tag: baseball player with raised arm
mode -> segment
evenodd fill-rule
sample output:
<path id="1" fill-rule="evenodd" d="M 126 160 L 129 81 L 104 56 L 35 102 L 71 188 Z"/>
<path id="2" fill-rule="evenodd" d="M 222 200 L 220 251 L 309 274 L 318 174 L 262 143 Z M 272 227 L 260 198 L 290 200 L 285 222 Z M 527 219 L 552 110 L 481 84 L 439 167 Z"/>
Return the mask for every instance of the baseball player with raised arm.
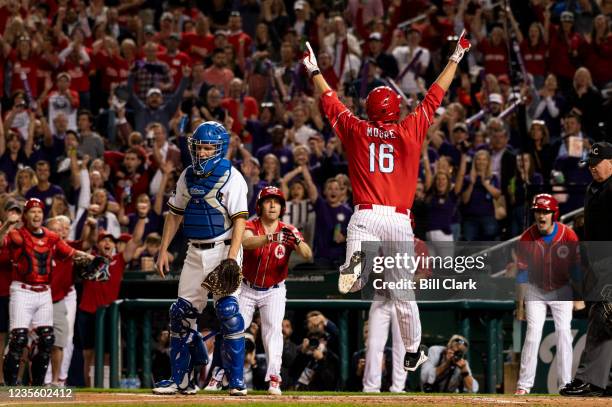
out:
<path id="1" fill-rule="evenodd" d="M 556 199 L 548 194 L 539 194 L 534 197 L 531 208 L 534 213 L 535 223 L 522 234 L 518 243 L 517 254 L 518 271 L 517 282 L 521 288 L 518 293 L 524 292 L 525 310 L 527 322 L 527 330 L 521 356 L 521 363 L 516 395 L 524 395 L 529 393 L 534 383 L 538 358 L 538 351 L 542 335 L 542 330 L 546 317 L 547 305 L 551 310 L 557 336 L 556 352 L 558 381 L 559 389 L 571 381 L 572 347 L 571 321 L 573 308 L 583 308 L 582 301 L 573 301 L 576 294 L 573 289 L 578 286 L 580 279 L 580 262 L 578 238 L 573 230 L 557 221 L 559 214 L 559 208 Z M 524 299 L 519 297 L 519 303 Z"/>
<path id="2" fill-rule="evenodd" d="M 282 395 L 280 385 L 282 380 L 280 374 L 281 370 L 283 347 L 282 322 L 285 314 L 286 294 L 285 280 L 288 274 L 288 265 L 291 252 L 295 250 L 304 260 L 312 259 L 312 249 L 304 242 L 301 234 L 294 226 L 280 221 L 285 212 L 286 202 L 282 192 L 278 187 L 268 186 L 260 190 L 256 203 L 257 218 L 247 222 L 243 239 L 244 255 L 244 277 L 239 298 L 239 302 L 246 326 L 250 326 L 254 311 L 258 307 L 261 317 L 263 343 L 267 359 L 267 369 L 265 381 L 269 381 L 268 393 L 272 395 Z"/>
<path id="3" fill-rule="evenodd" d="M 243 378 L 244 349 L 244 320 L 239 310 L 238 297 L 241 278 L 242 240 L 248 214 L 247 203 L 247 185 L 243 177 L 226 158 L 230 138 L 226 129 L 219 123 L 210 121 L 199 125 L 187 141 L 192 163 L 180 174 L 175 193 L 168 202 L 170 211 L 166 217 L 157 265 L 158 271 L 162 277 L 169 271 L 168 247 L 174 237 L 181 222 L 183 222 L 183 233 L 189 242 L 186 258 L 180 276 L 177 301 L 170 306 L 170 353 L 172 377 L 155 384 L 154 394 L 195 394 L 198 390 L 194 373 L 195 367 L 207 364 L 208 356 L 197 326 L 197 318 L 205 307 L 209 290 L 213 293 L 216 314 L 219 319 L 223 338 L 222 350 L 223 366 L 229 377 L 229 395 L 243 396 L 247 393 Z"/>
<path id="4" fill-rule="evenodd" d="M 13 269 L 9 306 L 10 335 L 8 350 L 4 357 L 3 369 L 6 385 L 17 385 L 20 361 L 24 350 L 28 343 L 28 334 L 31 326 L 37 337 L 31 355 L 30 372 L 31 384 L 37 386 L 43 385 L 54 340 L 53 321 L 53 308 L 50 284 L 50 277 L 52 270 L 52 259 L 73 257 L 77 261 L 90 262 L 94 260 L 95 256 L 76 250 L 60 239 L 59 235 L 42 226 L 44 215 L 44 203 L 36 198 L 31 198 L 25 204 L 21 218 L 23 225 L 18 228 L 14 227 L 20 220 L 20 215 L 12 212 L 0 229 L 0 246 L 8 246 Z"/>
<path id="5" fill-rule="evenodd" d="M 406 117 L 400 121 L 400 96 L 387 86 L 374 88 L 368 95 L 366 101 L 367 120 L 362 120 L 351 113 L 329 86 L 319 70 L 315 56 L 309 43 L 302 62 L 311 76 L 316 90 L 320 93 L 321 104 L 325 114 L 342 143 L 347 155 L 355 210 L 348 227 L 346 261 L 340 269 L 339 292 L 344 293 L 359 290 L 361 286 L 359 279 L 365 255 L 361 247 L 361 241 L 403 242 L 414 239 L 409 214 L 415 194 L 421 149 L 428 127 L 432 124 L 435 111 L 439 106 L 455 75 L 459 61 L 471 46 L 463 30 L 449 62 L 427 93 L 423 101 Z M 421 329 L 418 309 L 415 301 L 399 300 L 394 303 L 405 349 L 404 368 L 409 371 L 414 371 L 427 359 L 426 351 L 420 347 Z"/>

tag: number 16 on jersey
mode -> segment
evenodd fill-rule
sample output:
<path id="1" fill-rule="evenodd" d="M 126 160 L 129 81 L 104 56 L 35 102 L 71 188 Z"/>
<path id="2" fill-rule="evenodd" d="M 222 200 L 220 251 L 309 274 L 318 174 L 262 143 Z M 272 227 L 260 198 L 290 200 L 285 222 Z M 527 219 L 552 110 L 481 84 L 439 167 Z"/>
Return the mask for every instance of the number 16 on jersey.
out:
<path id="1" fill-rule="evenodd" d="M 379 171 L 382 173 L 392 173 L 394 169 L 394 158 L 393 153 L 394 149 L 393 145 L 387 144 L 383 144 L 369 143 L 369 169 L 372 173 L 376 172 L 376 166 L 378 166 Z M 378 148 L 378 154 L 375 152 Z"/>

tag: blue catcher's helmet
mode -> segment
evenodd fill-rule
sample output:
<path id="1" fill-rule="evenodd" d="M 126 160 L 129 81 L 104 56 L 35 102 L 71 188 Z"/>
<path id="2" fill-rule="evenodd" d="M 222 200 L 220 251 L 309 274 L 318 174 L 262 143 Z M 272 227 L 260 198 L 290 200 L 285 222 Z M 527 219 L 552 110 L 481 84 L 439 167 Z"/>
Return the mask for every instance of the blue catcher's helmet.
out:
<path id="1" fill-rule="evenodd" d="M 226 155 L 228 149 L 230 137 L 226 129 L 219 123 L 212 121 L 207 121 L 198 126 L 191 136 L 188 137 L 188 143 L 189 151 L 191 156 L 194 173 L 199 176 L 208 176 Z M 215 146 L 214 153 L 207 157 L 201 157 L 198 153 L 198 145 L 211 145 Z"/>

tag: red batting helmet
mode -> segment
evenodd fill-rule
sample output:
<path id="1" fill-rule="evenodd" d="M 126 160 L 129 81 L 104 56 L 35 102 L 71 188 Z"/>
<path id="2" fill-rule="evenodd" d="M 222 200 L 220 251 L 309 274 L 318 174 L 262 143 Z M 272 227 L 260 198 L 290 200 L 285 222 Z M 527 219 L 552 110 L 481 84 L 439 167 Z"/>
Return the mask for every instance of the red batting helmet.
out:
<path id="1" fill-rule="evenodd" d="M 279 188 L 272 186 L 265 186 L 259 193 L 257 198 L 256 207 L 257 215 L 261 217 L 262 207 L 263 200 L 274 197 L 280 200 L 281 207 L 280 216 L 283 216 L 285 212 L 286 204 L 285 198 L 283 192 Z"/>
<path id="2" fill-rule="evenodd" d="M 554 213 L 553 220 L 558 220 L 559 214 L 559 206 L 557 201 L 552 195 L 548 194 L 537 194 L 533 199 L 531 210 L 542 210 L 549 211 Z"/>
<path id="3" fill-rule="evenodd" d="M 368 95 L 366 101 L 366 111 L 370 121 L 383 121 L 381 122 L 395 121 L 399 120 L 400 108 L 400 96 L 388 86 L 379 86 L 372 90 Z"/>

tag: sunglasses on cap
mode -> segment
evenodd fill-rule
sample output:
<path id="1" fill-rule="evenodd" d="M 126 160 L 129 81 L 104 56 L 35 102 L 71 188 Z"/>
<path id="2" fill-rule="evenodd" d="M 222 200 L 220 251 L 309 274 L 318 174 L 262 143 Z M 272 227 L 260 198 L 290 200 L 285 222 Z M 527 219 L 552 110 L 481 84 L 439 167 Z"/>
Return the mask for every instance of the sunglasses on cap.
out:
<path id="1" fill-rule="evenodd" d="M 464 346 L 467 347 L 469 346 L 467 342 L 463 339 L 459 338 L 456 338 L 452 341 L 454 342 Z"/>

